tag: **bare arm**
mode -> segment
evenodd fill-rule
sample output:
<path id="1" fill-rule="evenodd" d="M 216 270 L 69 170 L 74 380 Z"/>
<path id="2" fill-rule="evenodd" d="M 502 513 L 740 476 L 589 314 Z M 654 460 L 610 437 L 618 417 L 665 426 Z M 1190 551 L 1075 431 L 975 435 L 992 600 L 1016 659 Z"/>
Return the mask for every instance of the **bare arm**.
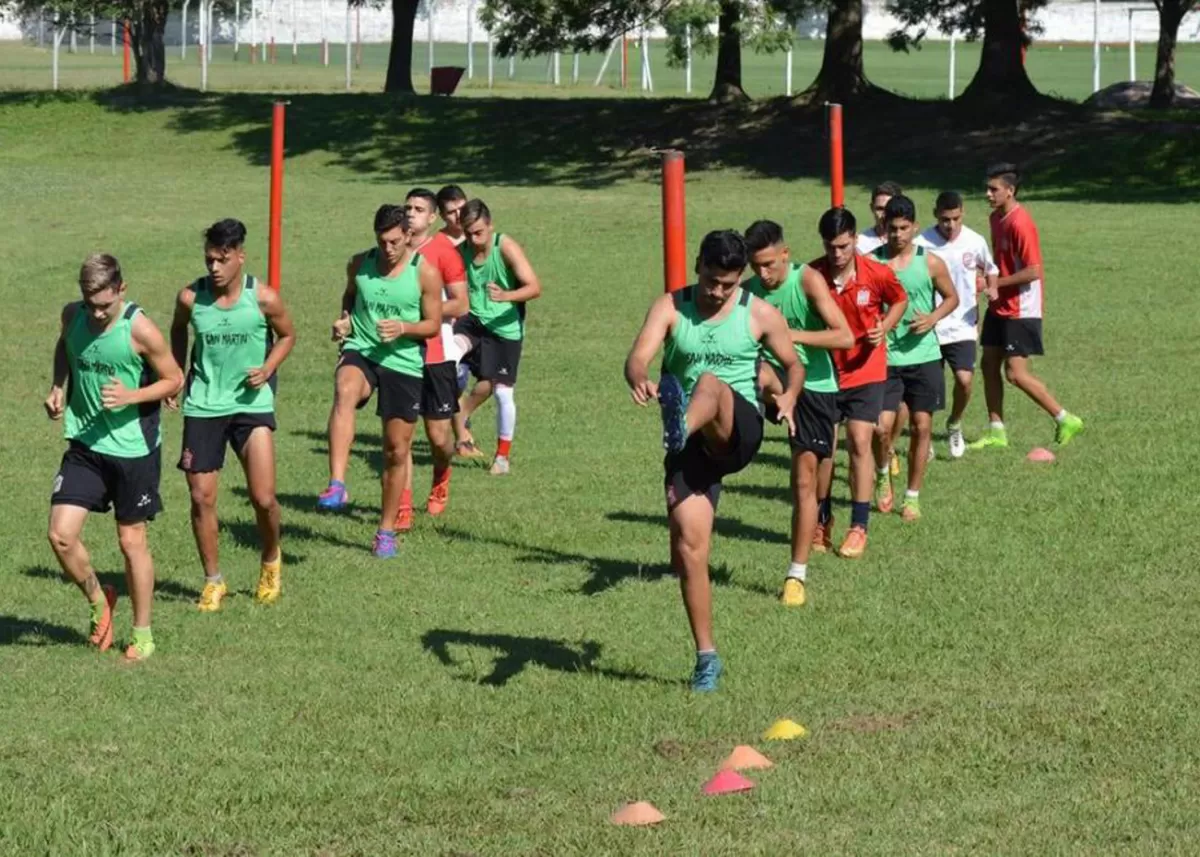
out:
<path id="1" fill-rule="evenodd" d="M 787 374 L 787 386 L 782 393 L 774 396 L 775 405 L 781 417 L 788 425 L 790 434 L 795 434 L 793 410 L 804 386 L 805 369 L 796 354 L 787 322 L 779 311 L 765 302 L 756 298 L 751 301 L 751 317 L 761 332 L 760 342 L 774 355 Z"/>
<path id="2" fill-rule="evenodd" d="M 884 335 L 892 331 L 901 320 L 908 306 L 908 300 L 905 298 L 897 303 L 890 305 L 887 312 L 882 319 L 880 327 Z"/>
<path id="3" fill-rule="evenodd" d="M 801 284 L 809 303 L 817 312 L 828 329 L 820 331 L 809 331 L 791 330 L 791 341 L 806 346 L 829 349 L 848 349 L 854 346 L 854 338 L 847 321 L 820 273 L 807 266 L 802 273 Z"/>
<path id="4" fill-rule="evenodd" d="M 403 335 L 408 338 L 424 340 L 438 333 L 442 324 L 443 310 L 442 292 L 443 284 L 440 272 L 432 265 L 423 260 L 419 270 L 419 276 L 421 291 L 421 321 L 412 325 L 405 325 Z"/>
<path id="5" fill-rule="evenodd" d="M 465 280 L 459 280 L 444 285 L 447 297 L 443 302 L 442 307 L 443 318 L 455 319 L 467 315 L 469 310 L 468 290 Z"/>
<path id="6" fill-rule="evenodd" d="M 347 280 L 342 299 L 342 314 L 347 315 L 353 311 L 356 298 L 356 277 L 362 263 L 365 254 L 357 254 L 352 256 L 347 265 Z"/>
<path id="7" fill-rule="evenodd" d="M 500 291 L 500 296 L 491 295 L 492 300 L 507 302 L 526 302 L 534 300 L 541 296 L 541 286 L 538 278 L 519 244 L 509 236 L 504 236 L 500 243 L 501 255 L 520 284 L 518 288 L 508 291 Z"/>
<path id="8" fill-rule="evenodd" d="M 650 308 L 625 363 L 624 372 L 626 381 L 631 390 L 634 401 L 643 406 L 657 396 L 657 385 L 649 379 L 649 365 L 668 336 L 675 318 L 674 298 L 668 294 L 656 299 Z"/>
<path id="9" fill-rule="evenodd" d="M 53 357 L 52 374 L 52 384 L 48 395 L 43 404 L 48 416 L 53 420 L 60 419 L 66 407 L 65 386 L 69 377 L 69 367 L 65 339 L 65 332 L 79 306 L 76 302 L 65 306 L 60 316 L 60 335 L 57 339 Z"/>
<path id="10" fill-rule="evenodd" d="M 259 291 L 259 305 L 274 335 L 274 342 L 267 357 L 259 371 L 262 373 L 264 383 L 275 373 L 294 347 L 296 340 L 296 334 L 293 322 L 280 294 L 268 286 Z"/>
<path id="11" fill-rule="evenodd" d="M 1000 288 L 1021 286 L 1042 278 L 1042 266 L 1038 264 L 1025 267 L 1011 275 L 996 278 L 996 287 Z"/>
<path id="12" fill-rule="evenodd" d="M 101 390 L 105 406 L 110 409 L 130 405 L 161 401 L 178 393 L 183 385 L 183 372 L 173 357 L 166 341 L 154 323 L 143 314 L 139 314 L 132 322 L 132 339 L 135 352 L 143 356 L 159 378 L 148 386 L 130 390 L 122 388 L 119 382 L 112 382 Z"/>
<path id="13" fill-rule="evenodd" d="M 195 300 L 195 293 L 189 288 L 184 288 L 178 293 L 170 330 L 170 344 L 172 355 L 177 365 L 181 367 L 186 366 L 189 340 L 189 327 Z"/>
<path id="14" fill-rule="evenodd" d="M 959 299 L 948 270 L 943 260 L 932 253 L 926 255 L 929 270 L 935 290 L 942 299 L 941 303 L 928 315 L 916 314 L 909 327 L 914 333 L 923 334 L 929 331 L 940 321 L 955 310 L 959 304 Z"/>

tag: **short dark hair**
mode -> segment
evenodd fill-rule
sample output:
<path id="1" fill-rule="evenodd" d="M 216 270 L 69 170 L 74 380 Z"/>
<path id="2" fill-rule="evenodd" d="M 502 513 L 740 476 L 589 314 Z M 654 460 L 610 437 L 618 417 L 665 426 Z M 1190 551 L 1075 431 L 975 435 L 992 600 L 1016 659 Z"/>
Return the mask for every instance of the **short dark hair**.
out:
<path id="1" fill-rule="evenodd" d="M 241 221 L 231 218 L 226 218 L 211 225 L 204 233 L 205 245 L 220 249 L 239 249 L 244 245 L 247 233 L 246 227 Z"/>
<path id="2" fill-rule="evenodd" d="M 459 185 L 449 184 L 442 187 L 436 194 L 436 203 L 440 208 L 449 202 L 463 200 L 464 202 L 468 198 L 464 191 Z"/>
<path id="3" fill-rule="evenodd" d="M 461 210 L 460 215 L 460 223 L 464 228 L 478 220 L 483 220 L 489 224 L 491 221 L 491 214 L 489 208 L 483 200 L 477 198 L 468 201 Z"/>
<path id="4" fill-rule="evenodd" d="M 899 194 L 891 197 L 885 207 L 884 216 L 885 223 L 898 218 L 912 222 L 916 222 L 916 206 L 910 198 L 902 194 Z"/>
<path id="5" fill-rule="evenodd" d="M 425 200 L 429 203 L 431 210 L 436 210 L 437 206 L 437 198 L 435 194 L 427 188 L 417 187 L 408 191 L 405 198 L 406 202 L 411 199 L 417 198 Z"/>
<path id="6" fill-rule="evenodd" d="M 744 238 L 747 250 L 751 254 L 758 252 L 766 248 L 783 243 L 784 235 L 782 227 L 778 224 L 769 220 L 757 220 L 747 228 Z"/>
<path id="7" fill-rule="evenodd" d="M 875 186 L 871 194 L 872 203 L 876 197 L 880 195 L 893 196 L 903 195 L 903 189 L 899 183 L 890 180 L 882 182 Z"/>
<path id="8" fill-rule="evenodd" d="M 384 204 L 379 207 L 374 217 L 374 231 L 378 235 L 398 227 L 407 232 L 411 229 L 407 212 L 402 206 L 392 204 Z"/>
<path id="9" fill-rule="evenodd" d="M 742 271 L 747 265 L 747 249 L 745 241 L 735 230 L 716 230 L 708 233 L 701 242 L 698 255 L 699 264 L 712 270 L 729 271 Z"/>
<path id="10" fill-rule="evenodd" d="M 998 162 L 990 165 L 987 169 L 986 174 L 988 179 L 999 178 L 1016 191 L 1020 186 L 1020 171 L 1016 164 L 1009 162 Z"/>
<path id="11" fill-rule="evenodd" d="M 819 220 L 818 229 L 821 238 L 826 241 L 830 241 L 843 234 L 857 232 L 857 222 L 851 211 L 843 207 L 835 207 L 826 211 Z"/>
<path id="12" fill-rule="evenodd" d="M 962 208 L 964 204 L 962 195 L 956 191 L 947 190 L 940 193 L 936 199 L 934 208 L 935 212 L 940 212 L 953 210 Z"/>

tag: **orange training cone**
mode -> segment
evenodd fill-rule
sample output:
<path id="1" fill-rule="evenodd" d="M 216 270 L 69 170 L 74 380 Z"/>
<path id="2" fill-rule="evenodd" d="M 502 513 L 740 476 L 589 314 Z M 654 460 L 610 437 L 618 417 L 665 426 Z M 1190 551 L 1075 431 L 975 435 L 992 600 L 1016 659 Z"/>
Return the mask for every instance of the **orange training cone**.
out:
<path id="1" fill-rule="evenodd" d="M 1038 447 L 1031 450 L 1026 457 L 1029 462 L 1043 462 L 1047 463 L 1055 461 L 1055 456 L 1053 452 L 1045 448 Z"/>
<path id="2" fill-rule="evenodd" d="M 640 801 L 627 804 L 615 812 L 611 817 L 611 823 L 615 825 L 634 826 L 644 826 L 657 824 L 665 820 L 665 816 L 649 802 Z"/>
<path id="3" fill-rule="evenodd" d="M 711 796 L 744 791 L 754 788 L 754 783 L 733 770 L 728 769 L 720 771 L 703 786 L 703 794 Z"/>
<path id="4" fill-rule="evenodd" d="M 721 766 L 721 770 L 746 770 L 765 769 L 773 767 L 773 763 L 765 756 L 752 747 L 745 745 L 738 745 L 724 761 Z"/>

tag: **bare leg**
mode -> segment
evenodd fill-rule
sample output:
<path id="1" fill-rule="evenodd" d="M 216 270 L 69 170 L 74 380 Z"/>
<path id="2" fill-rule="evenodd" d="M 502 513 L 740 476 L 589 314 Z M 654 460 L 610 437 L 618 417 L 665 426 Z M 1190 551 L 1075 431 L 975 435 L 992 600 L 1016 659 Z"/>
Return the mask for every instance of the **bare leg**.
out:
<path id="1" fill-rule="evenodd" d="M 68 505 L 52 505 L 50 512 L 48 531 L 48 539 L 62 570 L 78 586 L 90 603 L 99 603 L 103 598 L 101 587 L 90 561 L 90 557 L 80 537 L 89 512 L 83 507 Z"/>
<path id="2" fill-rule="evenodd" d="M 1004 362 L 1004 352 L 1002 348 L 991 346 L 984 346 L 981 364 L 981 369 L 984 381 L 985 398 L 990 422 L 1003 422 L 1003 405 L 1004 393 L 1001 375 L 1001 369 Z"/>
<path id="3" fill-rule="evenodd" d="M 1050 392 L 1044 383 L 1032 373 L 1030 362 L 1028 357 L 1008 357 L 1005 361 L 1005 374 L 1009 382 L 1020 389 L 1052 417 L 1056 417 L 1062 409 L 1060 404 Z"/>
<path id="4" fill-rule="evenodd" d="M 345 482 L 350 450 L 354 440 L 357 405 L 370 396 L 370 385 L 360 369 L 352 365 L 344 365 L 339 368 L 335 377 L 335 396 L 328 423 L 329 447 L 329 468 L 331 481 Z"/>
<path id="5" fill-rule="evenodd" d="M 196 473 L 185 473 L 191 499 L 190 517 L 195 540 L 202 565 L 206 577 L 214 577 L 219 573 L 218 538 L 219 531 L 216 507 L 219 478 L 219 471 L 211 471 Z"/>
<path id="6" fill-rule="evenodd" d="M 126 580 L 133 608 L 133 628 L 146 628 L 150 627 L 154 584 L 154 567 L 147 540 L 146 522 L 124 523 L 117 521 L 117 529 L 121 552 L 124 556 Z"/>
<path id="7" fill-rule="evenodd" d="M 384 421 L 383 425 L 384 443 L 384 470 L 382 478 L 382 502 L 380 530 L 390 531 L 394 530 L 395 520 L 400 507 L 401 496 L 406 480 L 406 472 L 410 458 L 411 441 L 415 430 L 415 422 L 411 423 L 395 418 Z"/>
<path id="8" fill-rule="evenodd" d="M 273 433 L 268 427 L 259 427 L 252 431 L 241 451 L 241 458 L 251 502 L 255 511 L 261 546 L 261 561 L 265 563 L 273 562 L 280 557 L 281 531 L 281 515 L 276 493 L 276 466 Z"/>
<path id="9" fill-rule="evenodd" d="M 927 465 L 927 455 L 931 442 L 932 416 L 929 412 L 920 411 L 911 413 L 911 432 L 908 468 L 908 491 L 919 491 L 922 485 Z"/>
<path id="10" fill-rule="evenodd" d="M 818 462 L 815 454 L 803 452 L 792 456 L 791 484 L 793 495 L 793 509 L 791 535 L 792 563 L 807 564 L 817 524 L 818 512 L 817 483 Z"/>
<path id="11" fill-rule="evenodd" d="M 951 425 L 960 423 L 971 398 L 973 379 L 973 373 L 965 370 L 959 370 L 954 373 L 954 385 L 951 411 L 948 420 Z"/>
<path id="12" fill-rule="evenodd" d="M 732 438 L 734 423 L 734 394 L 732 388 L 709 373 L 702 373 L 694 386 L 688 404 L 686 419 L 689 434 L 701 432 L 710 448 L 719 451 L 727 449 Z"/>
<path id="13" fill-rule="evenodd" d="M 715 649 L 712 630 L 712 603 L 708 564 L 714 515 L 713 507 L 705 495 L 693 495 L 683 500 L 670 511 L 669 516 L 672 567 L 679 576 L 682 595 L 697 650 L 702 651 Z"/>
<path id="14" fill-rule="evenodd" d="M 893 448 L 893 440 L 896 434 L 893 429 L 898 420 L 898 412 L 885 410 L 880 413 L 878 422 L 873 428 L 873 444 L 875 460 L 875 466 L 881 471 L 888 467 Z"/>
<path id="15" fill-rule="evenodd" d="M 869 503 L 872 491 L 874 459 L 872 449 L 872 442 L 874 434 L 874 424 L 859 420 L 850 420 L 847 424 L 847 432 L 850 456 L 852 497 L 855 502 Z"/>
<path id="16" fill-rule="evenodd" d="M 454 452 L 454 437 L 449 419 L 441 419 L 435 420 L 426 418 L 424 422 L 426 434 L 430 445 L 435 471 L 441 471 L 451 466 Z M 408 481 L 411 486 L 411 474 Z"/>

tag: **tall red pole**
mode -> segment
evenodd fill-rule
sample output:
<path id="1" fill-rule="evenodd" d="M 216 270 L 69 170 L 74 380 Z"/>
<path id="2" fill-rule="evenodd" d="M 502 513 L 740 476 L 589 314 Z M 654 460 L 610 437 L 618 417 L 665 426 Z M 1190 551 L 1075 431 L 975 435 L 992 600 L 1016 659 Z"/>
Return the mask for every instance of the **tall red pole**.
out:
<path id="1" fill-rule="evenodd" d="M 628 40 L 626 34 L 622 33 L 622 40 L 621 73 L 621 85 L 622 89 L 627 88 L 628 72 Z"/>
<path id="2" fill-rule="evenodd" d="M 272 125 L 272 140 L 270 186 L 268 284 L 272 288 L 278 291 L 280 287 L 281 257 L 281 232 L 284 146 L 285 102 L 275 102 L 273 106 Z"/>
<path id="3" fill-rule="evenodd" d="M 683 151 L 665 149 L 662 153 L 662 202 L 664 285 L 668 293 L 687 286 L 685 194 L 685 164 Z"/>
<path id="4" fill-rule="evenodd" d="M 843 148 L 843 115 L 842 104 L 829 104 L 830 182 L 831 207 L 844 207 L 844 171 Z"/>
<path id="5" fill-rule="evenodd" d="M 128 20 L 123 22 L 123 83 L 129 83 L 131 79 L 131 41 L 130 26 Z"/>

